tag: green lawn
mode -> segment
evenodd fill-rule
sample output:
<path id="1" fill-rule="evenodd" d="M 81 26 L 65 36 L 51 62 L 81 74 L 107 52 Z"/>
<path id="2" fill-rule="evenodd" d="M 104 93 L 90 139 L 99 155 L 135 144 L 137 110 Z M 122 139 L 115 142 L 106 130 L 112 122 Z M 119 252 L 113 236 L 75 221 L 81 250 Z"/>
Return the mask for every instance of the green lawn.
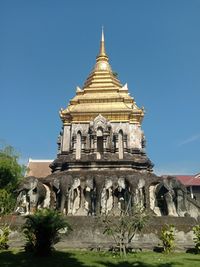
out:
<path id="1" fill-rule="evenodd" d="M 38 258 L 19 250 L 10 250 L 6 251 L 0 251 L 0 267 L 54 267 L 84 267 L 88 266 L 95 267 L 130 267 L 134 266 L 141 267 L 176 267 L 184 266 L 199 267 L 200 265 L 200 255 L 196 255 L 183 253 L 177 253 L 166 255 L 158 253 L 150 252 L 140 252 L 132 254 L 129 254 L 126 260 L 122 260 L 119 256 L 115 256 L 111 254 L 107 253 L 100 252 L 76 251 L 56 251 L 51 257 L 43 258 Z"/>

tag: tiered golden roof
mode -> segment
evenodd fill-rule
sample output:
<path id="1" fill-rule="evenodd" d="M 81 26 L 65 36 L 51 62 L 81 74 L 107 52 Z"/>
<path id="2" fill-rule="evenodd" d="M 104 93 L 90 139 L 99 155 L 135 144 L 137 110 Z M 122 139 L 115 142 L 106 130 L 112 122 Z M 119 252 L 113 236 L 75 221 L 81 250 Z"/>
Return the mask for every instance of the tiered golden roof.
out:
<path id="1" fill-rule="evenodd" d="M 76 91 L 76 96 L 71 100 L 69 105 L 65 110 L 61 109 L 60 116 L 64 124 L 67 124 L 72 122 L 77 123 L 83 123 L 92 121 L 94 118 L 100 114 L 111 122 L 125 122 L 136 123 L 141 124 L 144 114 L 144 110 L 137 107 L 137 106 L 133 98 L 129 95 L 127 85 L 126 83 L 123 87 L 118 79 L 116 74 L 113 72 L 109 63 L 109 59 L 105 51 L 104 34 L 102 29 L 102 36 L 100 46 L 100 50 L 99 54 L 96 59 L 96 63 L 92 71 L 84 84 L 82 89 L 78 87 Z"/>

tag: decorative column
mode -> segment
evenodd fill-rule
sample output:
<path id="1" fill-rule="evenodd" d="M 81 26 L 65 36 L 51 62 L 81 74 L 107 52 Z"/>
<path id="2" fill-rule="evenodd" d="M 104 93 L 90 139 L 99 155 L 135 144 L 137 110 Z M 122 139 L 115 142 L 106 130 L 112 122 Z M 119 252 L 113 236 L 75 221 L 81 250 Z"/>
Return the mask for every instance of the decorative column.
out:
<path id="1" fill-rule="evenodd" d="M 76 152 L 76 144 L 77 140 L 76 136 L 77 135 L 73 136 L 72 143 L 72 151 L 74 155 Z"/>
<path id="2" fill-rule="evenodd" d="M 103 135 L 103 152 L 106 152 L 107 144 L 107 136 L 105 135 Z"/>
<path id="3" fill-rule="evenodd" d="M 85 138 L 85 151 L 86 153 L 90 152 L 90 137 L 88 134 Z"/>
<path id="4" fill-rule="evenodd" d="M 123 141 L 123 145 L 124 153 L 126 151 L 127 153 L 127 136 L 125 133 L 124 135 L 123 138 L 124 136 Z"/>
<path id="5" fill-rule="evenodd" d="M 120 130 L 118 134 L 118 147 L 119 155 L 119 159 L 123 159 L 123 152 L 124 154 L 123 147 L 123 132 Z"/>
<path id="6" fill-rule="evenodd" d="M 90 137 L 90 152 L 93 153 L 94 151 L 94 135 L 91 134 Z"/>
<path id="7" fill-rule="evenodd" d="M 116 133 L 115 138 L 115 152 L 118 152 L 119 150 L 118 136 Z"/>
<path id="8" fill-rule="evenodd" d="M 60 133 L 57 140 L 58 150 L 58 154 L 62 153 L 61 152 L 62 141 L 62 137 L 63 133 L 61 131 Z"/>
<path id="9" fill-rule="evenodd" d="M 81 138 L 81 151 L 84 151 L 86 146 L 86 140 L 85 136 L 82 135 Z"/>
<path id="10" fill-rule="evenodd" d="M 95 134 L 94 139 L 94 147 L 93 145 L 94 152 L 97 152 L 97 136 Z"/>
<path id="11" fill-rule="evenodd" d="M 81 143 L 82 139 L 81 141 L 82 137 L 80 132 L 77 133 L 76 149 L 76 159 L 80 159 L 81 158 L 81 154 L 82 142 Z"/>
<path id="12" fill-rule="evenodd" d="M 106 138 L 106 152 L 110 152 L 111 150 L 111 138 L 113 138 L 109 135 L 107 135 Z"/>

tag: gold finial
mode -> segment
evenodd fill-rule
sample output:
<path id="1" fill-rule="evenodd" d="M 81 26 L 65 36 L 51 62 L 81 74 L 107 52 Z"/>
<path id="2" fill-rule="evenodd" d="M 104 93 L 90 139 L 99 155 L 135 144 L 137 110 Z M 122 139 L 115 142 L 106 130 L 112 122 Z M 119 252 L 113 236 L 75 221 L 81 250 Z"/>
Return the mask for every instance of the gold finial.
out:
<path id="1" fill-rule="evenodd" d="M 104 42 L 104 27 L 102 25 L 102 36 L 101 41 Z"/>
<path id="2" fill-rule="evenodd" d="M 100 50 L 98 57 L 103 57 L 101 56 L 106 57 L 107 57 L 105 50 L 104 34 L 104 28 L 102 25 L 102 33 L 101 37 Z"/>

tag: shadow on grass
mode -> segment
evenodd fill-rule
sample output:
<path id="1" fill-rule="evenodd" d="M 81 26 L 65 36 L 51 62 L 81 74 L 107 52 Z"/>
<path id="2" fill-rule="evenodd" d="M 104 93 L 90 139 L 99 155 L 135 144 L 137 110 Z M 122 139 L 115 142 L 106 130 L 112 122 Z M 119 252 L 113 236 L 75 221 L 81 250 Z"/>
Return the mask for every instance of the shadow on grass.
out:
<path id="1" fill-rule="evenodd" d="M 17 252 L 16 254 L 11 251 L 2 251 L 4 252 L 0 252 L 0 266 L 3 267 L 55 267 L 85 267 L 86 265 L 77 260 L 73 254 L 74 253 L 66 252 L 62 252 L 56 251 L 51 255 L 53 256 L 45 257 L 38 257 L 34 256 L 31 254 L 23 252 Z"/>
<path id="2" fill-rule="evenodd" d="M 198 255 L 199 254 L 200 255 L 199 251 L 195 248 L 190 248 L 186 250 L 186 253 Z"/>
<path id="3" fill-rule="evenodd" d="M 195 262 L 199 262 L 200 264 L 200 254 L 198 259 L 197 259 L 184 258 L 184 260 L 189 261 Z M 197 253 L 196 255 L 198 255 Z"/>
<path id="4" fill-rule="evenodd" d="M 111 256 L 103 256 L 104 259 L 102 259 L 101 255 L 97 253 L 97 255 L 94 253 L 76 252 L 66 251 L 68 252 L 57 251 L 53 252 L 52 256 L 46 257 L 37 257 L 23 251 L 8 251 L 10 250 L 0 252 L 0 267 L 86 267 L 90 266 L 97 267 L 143 267 L 173 267 L 181 265 L 188 266 L 199 266 L 198 263 L 199 259 L 195 257 L 196 258 L 184 258 L 170 259 L 170 262 L 161 262 L 155 261 L 155 257 L 152 262 L 149 263 L 145 261 L 152 261 L 147 257 L 151 257 L 151 255 L 144 257 L 144 261 L 141 254 L 141 259 L 135 259 L 131 257 L 126 260 L 109 258 Z M 188 265 L 184 265 L 183 262 L 188 262 Z M 164 261 L 165 258 L 161 259 Z"/>
<path id="5" fill-rule="evenodd" d="M 103 266 L 110 267 L 173 267 L 174 265 L 174 263 L 164 263 L 154 264 L 152 265 L 148 263 L 144 263 L 140 261 L 135 261 L 131 263 L 127 261 L 121 261 L 117 263 L 103 262 L 97 262 Z"/>

